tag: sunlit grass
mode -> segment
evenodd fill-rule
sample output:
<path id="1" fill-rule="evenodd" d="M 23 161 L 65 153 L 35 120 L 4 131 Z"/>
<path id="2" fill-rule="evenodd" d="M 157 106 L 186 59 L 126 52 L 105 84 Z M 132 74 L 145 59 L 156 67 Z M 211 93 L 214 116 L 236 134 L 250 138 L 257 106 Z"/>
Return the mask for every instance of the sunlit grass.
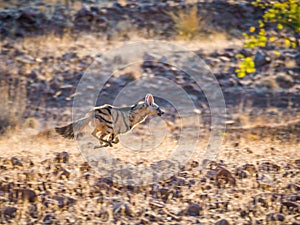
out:
<path id="1" fill-rule="evenodd" d="M 190 11 L 182 10 L 177 13 L 172 12 L 168 13 L 173 21 L 174 22 L 176 31 L 179 37 L 183 39 L 193 39 L 199 32 L 200 28 L 202 25 L 202 21 L 197 12 L 197 7 L 196 5 L 189 10 Z"/>

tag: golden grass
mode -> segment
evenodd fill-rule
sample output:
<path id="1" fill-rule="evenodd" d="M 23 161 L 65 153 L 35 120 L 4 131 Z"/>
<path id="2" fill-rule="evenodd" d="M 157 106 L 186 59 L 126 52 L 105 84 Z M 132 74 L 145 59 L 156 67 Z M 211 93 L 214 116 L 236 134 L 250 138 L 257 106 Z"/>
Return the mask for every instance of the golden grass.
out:
<path id="1" fill-rule="evenodd" d="M 171 12 L 168 13 L 173 21 L 175 25 L 175 28 L 180 39 L 192 39 L 198 34 L 203 22 L 202 21 L 197 12 L 198 10 L 196 5 L 195 5 L 187 12 L 186 10 L 182 10 L 177 13 L 178 14 Z"/>

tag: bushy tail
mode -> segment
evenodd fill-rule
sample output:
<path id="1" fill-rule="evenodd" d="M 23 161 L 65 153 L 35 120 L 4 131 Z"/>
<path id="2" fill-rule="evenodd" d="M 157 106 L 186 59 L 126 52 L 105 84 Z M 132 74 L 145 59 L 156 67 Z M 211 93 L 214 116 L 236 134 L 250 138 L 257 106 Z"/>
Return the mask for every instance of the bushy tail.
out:
<path id="1" fill-rule="evenodd" d="M 89 117 L 85 117 L 63 127 L 57 127 L 55 128 L 56 132 L 66 138 L 73 139 L 75 137 L 75 133 L 77 133 L 81 131 L 88 123 L 90 120 L 90 118 Z"/>

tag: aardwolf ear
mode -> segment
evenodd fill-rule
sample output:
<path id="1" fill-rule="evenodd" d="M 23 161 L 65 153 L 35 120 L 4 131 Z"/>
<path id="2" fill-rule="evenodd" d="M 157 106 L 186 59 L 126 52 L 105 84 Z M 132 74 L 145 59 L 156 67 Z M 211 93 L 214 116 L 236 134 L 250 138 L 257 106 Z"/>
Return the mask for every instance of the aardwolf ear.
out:
<path id="1" fill-rule="evenodd" d="M 145 98 L 145 103 L 150 106 L 154 103 L 154 99 L 152 95 L 153 94 L 147 94 Z"/>

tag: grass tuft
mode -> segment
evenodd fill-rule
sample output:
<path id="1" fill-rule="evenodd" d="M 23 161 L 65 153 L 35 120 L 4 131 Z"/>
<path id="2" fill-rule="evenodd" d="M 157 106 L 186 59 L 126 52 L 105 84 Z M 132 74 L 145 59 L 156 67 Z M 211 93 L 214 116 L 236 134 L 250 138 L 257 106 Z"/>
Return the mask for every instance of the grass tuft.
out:
<path id="1" fill-rule="evenodd" d="M 182 10 L 177 13 L 177 14 L 172 12 L 168 13 L 173 21 L 174 22 L 176 31 L 180 38 L 189 40 L 195 38 L 199 31 L 202 24 L 202 21 L 197 12 L 197 6 L 195 5 L 187 12 L 186 10 Z"/>

